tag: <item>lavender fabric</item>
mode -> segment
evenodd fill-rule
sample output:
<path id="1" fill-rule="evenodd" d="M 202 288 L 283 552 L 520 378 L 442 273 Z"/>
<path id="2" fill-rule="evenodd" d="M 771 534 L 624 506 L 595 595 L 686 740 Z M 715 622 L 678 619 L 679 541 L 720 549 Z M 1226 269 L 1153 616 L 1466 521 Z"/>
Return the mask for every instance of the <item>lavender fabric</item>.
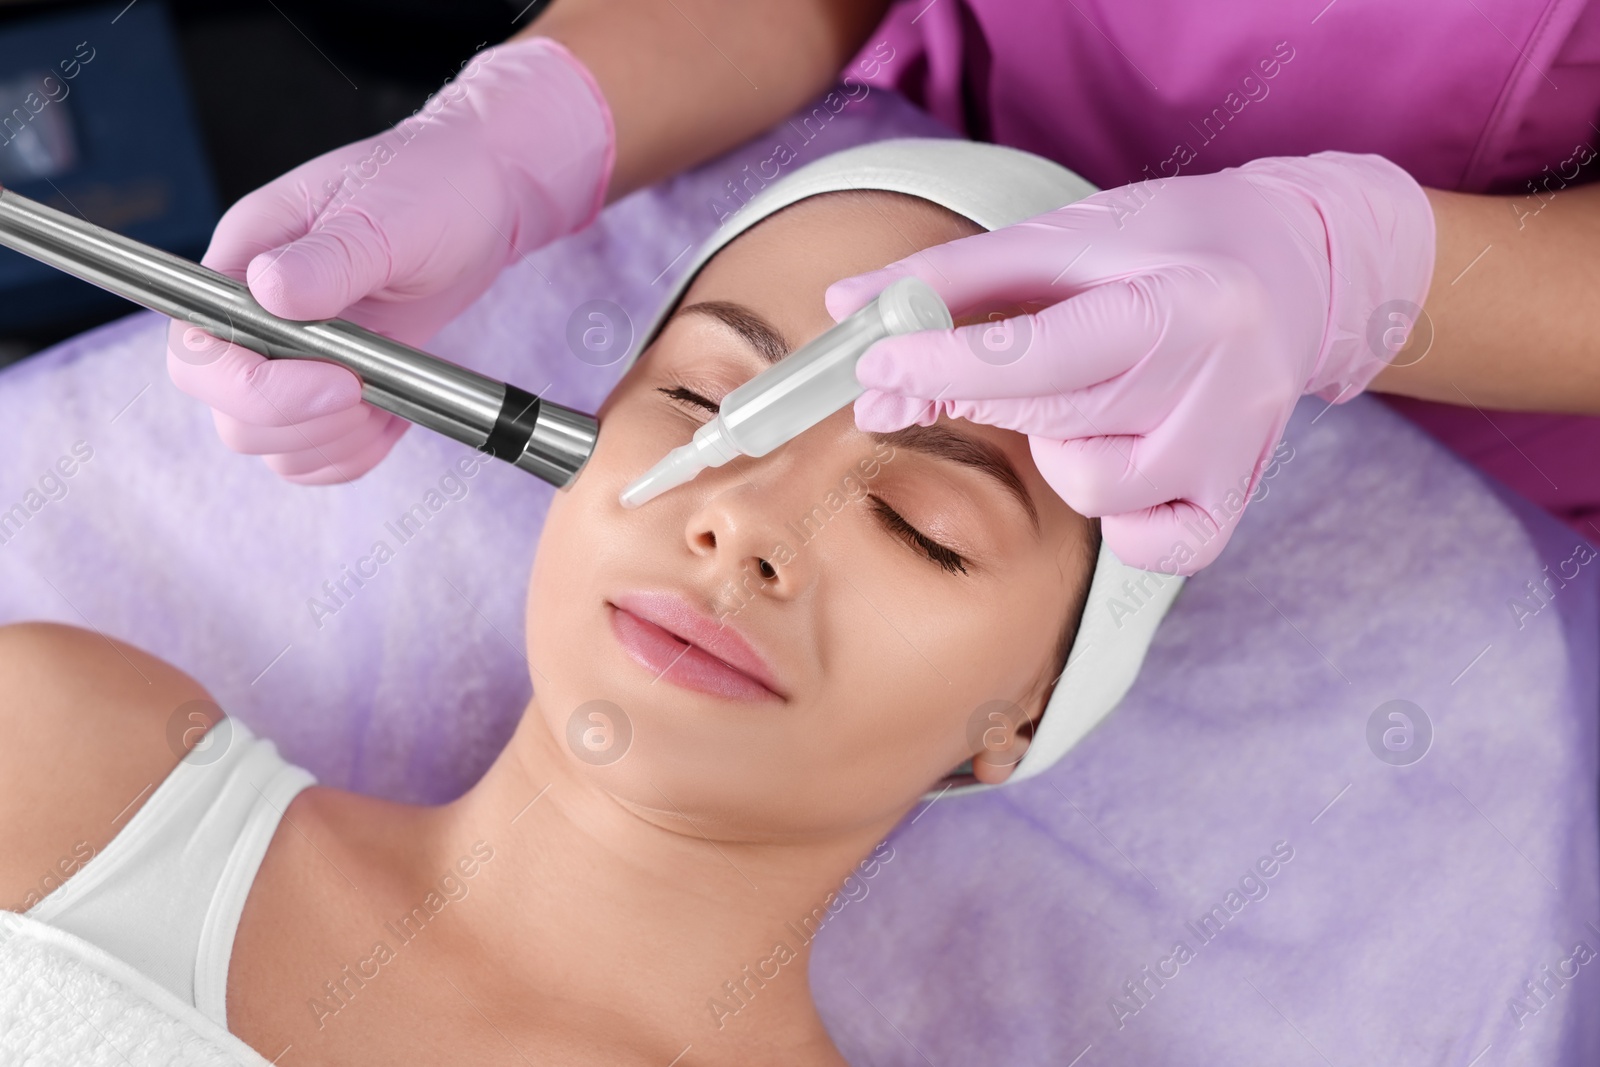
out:
<path id="1" fill-rule="evenodd" d="M 877 866 L 853 880 L 818 938 L 812 983 L 830 1029 L 854 1064 L 1052 1063 L 1497 1064 L 1600 1063 L 1600 883 L 1596 842 L 1597 588 L 1595 551 L 1536 508 L 1489 484 L 1381 404 L 1363 398 L 1331 409 L 1312 399 L 1298 409 L 1275 467 L 1222 560 L 1191 581 L 1164 624 L 1140 679 L 1119 710 L 1045 776 L 1007 791 L 934 801 L 894 833 Z M 24 516 L 0 527 L 0 621 L 51 618 L 125 637 L 195 674 L 225 706 L 326 783 L 416 803 L 452 798 L 476 780 L 509 736 L 530 692 L 522 651 L 525 580 L 550 491 L 504 464 L 472 469 L 471 450 L 416 430 L 369 476 L 340 488 L 297 488 L 221 448 L 205 409 L 174 391 L 164 371 L 164 323 L 139 313 L 0 373 L 0 515 L 20 503 Z M 431 346 L 439 353 L 576 406 L 593 408 L 613 384 L 623 339 L 606 355 L 568 342 L 600 313 L 642 324 L 690 250 L 761 181 L 818 155 L 875 138 L 948 132 L 887 91 L 853 89 L 804 123 L 787 123 L 703 168 L 613 205 L 594 228 L 517 263 Z"/>

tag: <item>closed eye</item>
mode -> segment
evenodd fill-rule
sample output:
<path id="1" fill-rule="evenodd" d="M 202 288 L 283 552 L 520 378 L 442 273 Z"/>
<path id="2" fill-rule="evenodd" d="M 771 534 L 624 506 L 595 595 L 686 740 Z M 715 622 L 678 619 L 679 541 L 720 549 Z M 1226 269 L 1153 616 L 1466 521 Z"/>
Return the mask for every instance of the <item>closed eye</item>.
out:
<path id="1" fill-rule="evenodd" d="M 918 550 L 934 563 L 950 573 L 967 573 L 964 559 L 961 555 L 928 537 L 913 526 L 884 501 L 875 496 L 869 496 L 873 511 L 888 530 L 910 546 Z"/>
<path id="2" fill-rule="evenodd" d="M 876 496 L 870 496 L 872 510 L 889 532 L 949 573 L 967 573 L 964 557 L 930 538 L 914 527 L 888 504 Z M 681 384 L 668 387 L 658 387 L 659 392 L 684 405 L 701 409 L 714 415 L 719 412 L 721 404 Z"/>
<path id="3" fill-rule="evenodd" d="M 658 391 L 675 400 L 692 407 L 699 407 L 713 414 L 717 413 L 720 409 L 720 403 L 712 400 L 682 385 L 677 385 L 670 387 L 658 387 Z"/>

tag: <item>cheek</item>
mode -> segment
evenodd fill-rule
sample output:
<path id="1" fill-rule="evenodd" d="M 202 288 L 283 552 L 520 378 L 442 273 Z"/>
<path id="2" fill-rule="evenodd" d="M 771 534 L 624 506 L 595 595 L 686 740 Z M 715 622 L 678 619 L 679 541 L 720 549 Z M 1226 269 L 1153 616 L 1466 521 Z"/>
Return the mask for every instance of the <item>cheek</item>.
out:
<path id="1" fill-rule="evenodd" d="M 638 381 L 628 380 L 614 393 L 600 413 L 601 426 L 596 448 L 572 488 L 587 496 L 598 496 L 614 503 L 626 487 L 666 456 L 669 451 L 688 442 L 699 423 L 680 406 L 658 392 L 659 381 L 655 377 L 642 376 Z"/>
<path id="2" fill-rule="evenodd" d="M 573 585 L 575 578 L 571 568 L 560 565 L 561 560 L 571 559 L 571 552 L 564 542 L 571 524 L 563 520 L 564 502 L 557 500 L 551 506 L 541 533 L 531 572 L 526 607 L 525 627 L 528 661 L 534 673 L 536 691 L 544 696 L 547 664 L 561 661 L 561 650 L 551 644 L 562 633 L 561 606 L 575 602 Z"/>
<path id="3" fill-rule="evenodd" d="M 855 773 L 881 776 L 892 768 L 884 754 L 893 751 L 908 776 L 903 784 L 913 789 L 946 773 L 970 755 L 985 724 L 984 713 L 1001 701 L 1030 714 L 1032 690 L 1053 650 L 1068 608 L 1043 577 L 1017 572 L 974 593 L 972 586 L 938 576 L 925 582 L 859 573 L 852 579 L 860 594 L 844 586 L 840 599 L 860 609 L 844 613 L 840 646 L 852 649 L 849 669 L 826 679 L 827 701 L 849 710 L 843 720 L 844 745 L 857 755 Z"/>
<path id="4" fill-rule="evenodd" d="M 663 412 L 649 410 L 634 388 L 621 395 L 614 394 L 602 411 L 601 428 L 594 452 L 570 487 L 554 493 L 540 540 L 540 560 L 560 556 L 560 568 L 582 570 L 590 558 L 585 547 L 619 539 L 625 531 L 639 527 L 639 516 L 622 509 L 618 498 L 624 488 L 679 441 L 671 438 L 672 425 L 664 423 Z"/>
<path id="5" fill-rule="evenodd" d="M 531 572 L 526 607 L 527 658 L 541 711 L 555 732 L 564 736 L 568 717 L 581 705 L 600 698 L 627 705 L 628 684 L 614 675 L 616 648 L 604 599 L 620 585 L 657 580 L 661 576 L 652 561 L 671 553 L 672 537 L 682 538 L 661 509 L 624 510 L 617 499 L 622 488 L 638 474 L 639 456 L 656 448 L 664 433 L 649 411 L 639 411 L 637 401 L 613 406 L 607 413 L 594 454 L 571 486 L 552 495 Z"/>
<path id="6" fill-rule="evenodd" d="M 571 487 L 553 494 L 539 538 L 528 590 L 526 626 L 529 659 L 541 694 L 582 659 L 574 658 L 575 646 L 581 639 L 573 630 L 587 618 L 599 585 L 597 547 L 615 541 L 625 526 L 617 521 L 614 466 L 602 435 L 601 444 Z"/>
<path id="7" fill-rule="evenodd" d="M 932 570 L 924 576 L 889 554 L 886 566 L 866 566 L 864 557 L 850 567 L 851 581 L 835 588 L 834 630 L 828 641 L 837 654 L 833 668 L 825 672 L 818 705 L 829 710 L 831 754 L 843 782 L 872 782 L 887 798 L 913 796 L 964 760 L 964 720 L 967 709 L 991 697 L 994 652 L 983 640 L 984 615 L 962 596 L 960 587 Z"/>
<path id="8" fill-rule="evenodd" d="M 597 563 L 596 547 L 627 547 L 618 543 L 634 525 L 618 503 L 618 495 L 627 478 L 618 468 L 616 449 L 607 447 L 605 437 L 571 487 L 553 493 L 539 537 L 533 570 L 533 588 L 530 603 L 537 598 L 540 608 L 560 611 L 561 599 L 550 599 L 554 591 L 567 588 L 591 575 Z"/>

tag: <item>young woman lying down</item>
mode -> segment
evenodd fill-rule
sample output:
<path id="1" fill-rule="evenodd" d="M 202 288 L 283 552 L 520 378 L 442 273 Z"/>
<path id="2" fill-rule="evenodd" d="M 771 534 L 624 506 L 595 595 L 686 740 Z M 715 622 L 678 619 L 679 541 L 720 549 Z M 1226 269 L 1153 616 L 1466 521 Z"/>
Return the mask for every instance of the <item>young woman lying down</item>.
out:
<path id="1" fill-rule="evenodd" d="M 843 191 L 801 198 L 734 238 L 698 272 L 670 319 L 606 401 L 598 447 L 579 480 L 556 496 L 538 543 L 526 604 L 526 653 L 535 694 L 499 759 L 468 793 L 441 807 L 410 807 L 321 786 L 213 704 L 202 682 L 125 642 L 57 624 L 0 627 L 0 903 L 95 942 L 195 1005 L 269 1059 L 292 1065 L 432 1062 L 614 1064 L 842 1063 L 809 994 L 807 938 L 847 878 L 884 858 L 884 836 L 958 768 L 991 785 L 1013 774 L 1071 648 L 1099 556 L 1098 525 L 1067 508 L 1040 478 L 1022 434 L 948 418 L 884 435 L 859 432 L 848 408 L 769 455 L 716 468 L 636 511 L 619 506 L 618 492 L 704 422 L 726 392 L 833 324 L 822 299 L 827 284 L 983 228 L 930 201 L 891 191 Z"/>

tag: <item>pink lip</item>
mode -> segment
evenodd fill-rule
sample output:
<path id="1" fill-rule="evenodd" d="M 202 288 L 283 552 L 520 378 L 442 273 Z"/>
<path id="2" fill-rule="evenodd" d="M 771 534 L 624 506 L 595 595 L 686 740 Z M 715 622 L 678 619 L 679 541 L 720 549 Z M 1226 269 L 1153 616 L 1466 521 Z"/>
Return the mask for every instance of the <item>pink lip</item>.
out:
<path id="1" fill-rule="evenodd" d="M 688 601 L 674 594 L 636 592 L 619 596 L 610 602 L 612 629 L 631 658 L 657 675 L 686 688 L 743 701 L 786 699 L 770 666 L 738 632 L 695 609 Z"/>

